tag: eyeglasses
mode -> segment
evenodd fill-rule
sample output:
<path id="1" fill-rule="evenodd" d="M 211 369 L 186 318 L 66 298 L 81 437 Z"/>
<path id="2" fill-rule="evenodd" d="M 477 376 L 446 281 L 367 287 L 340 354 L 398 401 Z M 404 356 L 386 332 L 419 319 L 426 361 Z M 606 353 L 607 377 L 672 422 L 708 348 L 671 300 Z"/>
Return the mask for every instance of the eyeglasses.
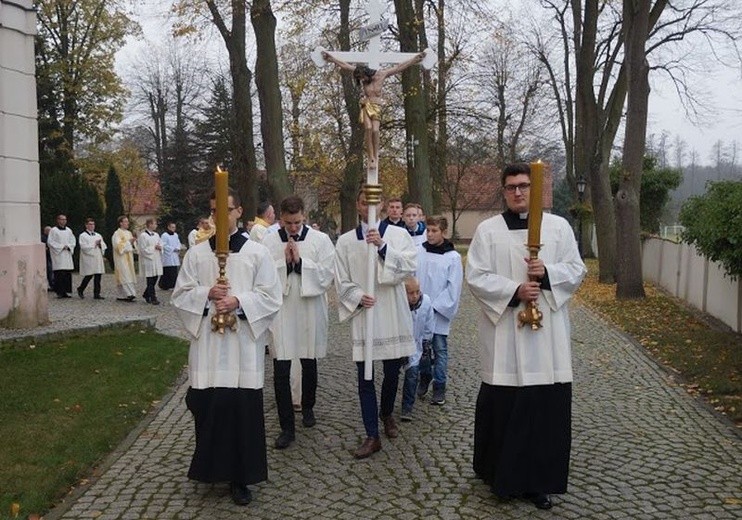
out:
<path id="1" fill-rule="evenodd" d="M 530 188 L 531 184 L 529 183 L 520 183 L 522 184 L 512 185 L 504 185 L 503 187 L 504 191 L 505 191 L 509 193 L 515 193 L 516 190 L 520 190 L 522 193 L 528 191 Z"/>
<path id="2" fill-rule="evenodd" d="M 210 214 L 214 214 L 216 212 L 216 208 L 212 208 L 208 211 L 210 211 Z M 232 207 L 228 207 L 228 212 L 234 211 L 237 208 Z"/>

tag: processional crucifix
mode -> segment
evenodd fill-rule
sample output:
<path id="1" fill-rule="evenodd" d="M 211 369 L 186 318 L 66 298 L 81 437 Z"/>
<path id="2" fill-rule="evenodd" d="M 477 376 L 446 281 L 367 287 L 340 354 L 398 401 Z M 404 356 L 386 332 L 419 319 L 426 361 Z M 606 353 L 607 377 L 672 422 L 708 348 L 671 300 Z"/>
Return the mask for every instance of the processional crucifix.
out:
<path id="1" fill-rule="evenodd" d="M 379 160 L 379 134 L 382 84 L 387 77 L 418 63 L 427 69 L 432 68 L 437 61 L 437 56 L 430 48 L 421 53 L 385 52 L 381 50 L 381 35 L 388 27 L 388 23 L 382 16 L 386 6 L 378 0 L 368 0 L 367 9 L 370 24 L 360 30 L 360 40 L 369 42 L 367 51 L 326 51 L 319 47 L 312 52 L 311 58 L 319 68 L 331 62 L 344 70 L 351 71 L 363 90 L 361 101 L 361 121 L 364 125 L 367 162 L 367 179 L 363 189 L 368 206 L 368 222 L 371 227 L 376 222 L 377 214 L 377 206 L 381 200 L 382 188 L 379 182 L 378 168 Z M 366 380 L 372 380 L 372 352 L 374 332 L 374 306 L 366 309 L 366 325 L 364 351 L 364 376 Z M 374 296 L 375 265 L 377 253 L 374 244 L 368 244 L 367 282 L 366 295 Z M 387 69 L 375 70 L 383 63 L 397 64 Z"/>

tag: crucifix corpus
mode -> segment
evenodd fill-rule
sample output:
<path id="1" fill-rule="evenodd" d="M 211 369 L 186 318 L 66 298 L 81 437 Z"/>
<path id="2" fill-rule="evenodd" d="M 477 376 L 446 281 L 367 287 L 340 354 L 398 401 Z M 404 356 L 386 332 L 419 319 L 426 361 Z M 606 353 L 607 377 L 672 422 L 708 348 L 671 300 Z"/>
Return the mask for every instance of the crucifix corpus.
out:
<path id="1" fill-rule="evenodd" d="M 429 48 L 419 53 L 387 52 L 381 51 L 381 35 L 388 27 L 388 22 L 382 17 L 386 6 L 379 0 L 369 0 L 367 7 L 369 18 L 369 25 L 360 29 L 360 41 L 369 41 L 367 51 L 327 51 L 320 46 L 311 53 L 311 58 L 318 67 L 322 67 L 329 63 L 353 73 L 355 81 L 362 89 L 360 120 L 363 125 L 365 134 L 364 142 L 367 159 L 367 179 L 364 188 L 365 197 L 369 206 L 368 217 L 369 226 L 373 226 L 377 218 L 377 207 L 381 200 L 382 188 L 379 182 L 378 168 L 379 160 L 379 134 L 381 111 L 384 102 L 381 96 L 383 84 L 386 78 L 398 73 L 415 64 L 420 64 L 427 69 L 431 69 L 437 62 L 437 55 Z M 366 380 L 372 380 L 372 351 L 374 332 L 374 307 L 366 309 L 366 325 L 364 351 L 364 376 Z M 377 254 L 374 244 L 369 244 L 367 271 L 367 282 L 366 295 L 374 296 L 375 265 Z M 382 63 L 395 65 L 385 69 L 379 68 Z"/>

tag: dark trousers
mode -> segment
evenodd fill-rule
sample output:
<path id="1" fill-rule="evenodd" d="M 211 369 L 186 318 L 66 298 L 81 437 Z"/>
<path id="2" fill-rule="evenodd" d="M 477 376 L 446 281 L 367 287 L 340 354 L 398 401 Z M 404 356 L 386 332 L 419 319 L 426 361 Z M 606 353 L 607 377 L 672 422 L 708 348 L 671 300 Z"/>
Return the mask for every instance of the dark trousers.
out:
<path id="1" fill-rule="evenodd" d="M 64 296 L 72 292 L 72 270 L 55 270 L 54 273 L 55 287 L 55 291 L 58 296 Z"/>
<path id="2" fill-rule="evenodd" d="M 94 281 L 94 296 L 99 298 L 101 291 L 101 275 L 102 274 L 98 273 L 93 275 L 86 275 L 82 280 L 78 289 L 79 292 L 84 292 L 92 278 Z"/>
<path id="3" fill-rule="evenodd" d="M 158 278 L 158 276 L 153 276 L 151 277 L 146 277 L 146 287 L 145 292 L 142 294 L 146 301 L 155 300 L 156 298 L 155 286 Z"/>
<path id="4" fill-rule="evenodd" d="M 290 372 L 292 360 L 274 360 L 274 388 L 281 431 L 295 432 L 295 421 L 290 388 Z M 317 377 L 317 359 L 300 359 L 302 367 L 302 408 L 307 411 L 314 407 L 316 399 Z"/>
<path id="5" fill-rule="evenodd" d="M 379 407 L 377 399 L 374 380 L 366 381 L 364 377 L 364 362 L 357 362 L 358 378 L 358 390 L 362 416 L 367 437 L 379 438 L 378 417 L 388 417 L 393 413 L 394 403 L 396 399 L 400 370 L 403 363 L 403 358 L 397 359 L 383 360 L 383 377 L 381 393 L 381 411 L 379 415 Z"/>

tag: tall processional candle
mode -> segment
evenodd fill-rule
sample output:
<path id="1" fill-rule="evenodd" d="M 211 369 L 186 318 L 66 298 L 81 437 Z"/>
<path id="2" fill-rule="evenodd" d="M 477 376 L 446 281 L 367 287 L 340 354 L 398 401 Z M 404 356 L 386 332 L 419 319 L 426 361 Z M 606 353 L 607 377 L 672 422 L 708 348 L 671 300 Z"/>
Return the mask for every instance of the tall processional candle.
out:
<path id="1" fill-rule="evenodd" d="M 217 166 L 215 173 L 215 194 L 216 210 L 215 215 L 216 237 L 216 253 L 229 253 L 229 224 L 228 217 L 229 211 L 228 204 L 228 172 Z"/>
<path id="2" fill-rule="evenodd" d="M 539 160 L 530 164 L 530 184 L 528 222 L 528 246 L 534 247 L 541 245 L 540 236 L 542 219 L 543 199 L 543 179 L 544 163 Z"/>

